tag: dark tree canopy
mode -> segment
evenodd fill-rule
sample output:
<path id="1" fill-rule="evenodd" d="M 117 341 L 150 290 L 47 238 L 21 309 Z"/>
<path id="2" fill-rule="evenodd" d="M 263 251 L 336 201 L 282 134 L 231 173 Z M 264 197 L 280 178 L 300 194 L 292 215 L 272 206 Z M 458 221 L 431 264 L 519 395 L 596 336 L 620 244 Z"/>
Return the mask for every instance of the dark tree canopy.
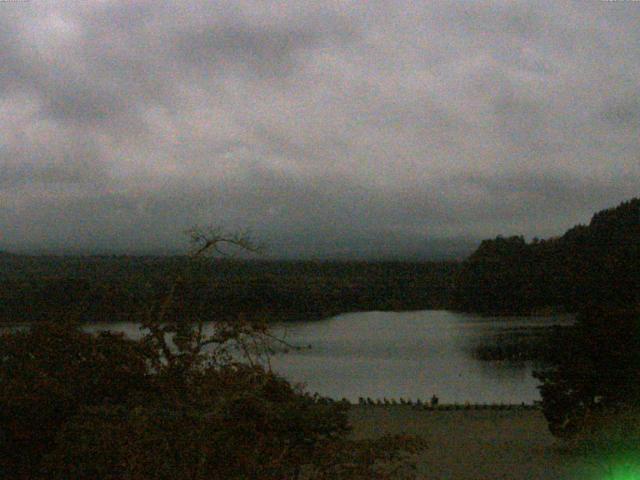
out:
<path id="1" fill-rule="evenodd" d="M 347 404 L 308 394 L 267 369 L 258 360 L 282 342 L 270 335 L 265 323 L 243 318 L 200 317 L 197 321 L 185 321 L 179 314 L 180 303 L 175 304 L 175 292 L 188 276 L 189 269 L 178 275 L 161 302 L 148 304 L 138 315 L 146 333 L 139 342 L 111 334 L 91 335 L 80 330 L 78 324 L 56 321 L 33 325 L 26 330 L 10 331 L 0 336 L 0 476 L 17 480 L 63 479 L 68 480 L 118 479 L 153 480 L 327 479 L 414 478 L 404 455 L 422 448 L 421 442 L 403 437 L 385 437 L 378 441 L 360 442 L 348 439 Z M 250 248 L 244 236 L 226 236 L 217 229 L 194 237 L 198 258 L 221 244 Z M 212 331 L 204 331 L 204 320 L 210 320 Z"/>
<path id="2" fill-rule="evenodd" d="M 557 330 L 548 340 L 553 343 L 546 351 L 552 364 L 536 373 L 540 386 L 543 410 L 553 434 L 563 437 L 573 437 L 588 430 L 587 425 L 602 424 L 592 420 L 632 409 L 639 412 L 640 395 L 640 198 L 634 198 L 615 207 L 596 213 L 588 225 L 577 225 L 560 237 L 526 243 L 522 237 L 497 238 L 483 241 L 479 247 L 461 266 L 454 293 L 456 307 L 464 310 L 495 314 L 506 313 L 527 314 L 542 308 L 553 307 L 576 313 L 576 325 L 572 328 Z"/>
<path id="3" fill-rule="evenodd" d="M 587 420 L 595 414 L 626 410 L 632 408 L 637 411 L 640 406 L 640 309 L 637 304 L 623 309 L 612 305 L 593 306 L 578 313 L 576 326 L 555 341 L 556 360 L 552 366 L 536 373 L 536 377 L 542 382 L 540 388 L 543 410 L 553 434 L 563 437 L 571 437 L 581 432 Z"/>
<path id="4" fill-rule="evenodd" d="M 483 241 L 477 250 L 463 263 L 456 282 L 454 305 L 462 310 L 490 313 L 529 313 L 537 309 L 552 306 L 575 312 L 588 305 L 608 304 L 623 307 L 637 303 L 640 296 L 640 198 L 635 198 L 610 209 L 596 213 L 588 226 L 576 226 L 560 237 L 526 243 L 522 237 L 497 238 Z"/>

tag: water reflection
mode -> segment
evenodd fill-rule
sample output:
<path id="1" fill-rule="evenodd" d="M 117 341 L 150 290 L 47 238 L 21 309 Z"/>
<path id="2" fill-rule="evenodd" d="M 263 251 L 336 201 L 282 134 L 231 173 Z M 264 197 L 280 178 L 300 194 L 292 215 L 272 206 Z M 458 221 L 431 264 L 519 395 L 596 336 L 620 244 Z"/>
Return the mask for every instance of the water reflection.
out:
<path id="1" fill-rule="evenodd" d="M 472 346 L 509 328 L 531 328 L 572 321 L 567 317 L 488 318 L 443 311 L 423 311 L 419 312 L 369 312 L 341 315 L 323 322 L 303 323 L 280 327 L 293 343 L 311 344 L 313 349 L 276 356 L 273 362 L 274 368 L 289 378 L 304 382 L 310 390 L 335 398 L 345 397 L 354 400 L 359 397 L 428 399 L 435 393 L 445 402 L 529 403 L 539 398 L 535 379 L 531 377 L 532 365 L 526 361 L 518 364 L 480 362 L 471 355 Z"/>
<path id="2" fill-rule="evenodd" d="M 436 394 L 442 402 L 503 403 L 531 402 L 539 398 L 535 379 L 531 376 L 532 366 L 528 361 L 515 364 L 481 362 L 473 358 L 471 351 L 473 345 L 510 329 L 533 329 L 547 325 L 571 323 L 571 317 L 540 317 L 488 318 L 443 311 L 421 311 L 417 312 L 365 312 L 340 315 L 323 321 L 303 322 L 276 326 L 275 331 L 290 342 L 301 346 L 310 344 L 312 348 L 276 355 L 272 360 L 272 368 L 292 381 L 304 383 L 309 390 L 337 399 L 345 397 L 353 401 L 359 397 L 420 399 L 425 400 Z M 111 330 L 121 332 L 132 338 L 139 338 L 142 334 L 137 323 L 117 323 L 113 324 L 93 324 L 86 327 L 87 331 Z"/>

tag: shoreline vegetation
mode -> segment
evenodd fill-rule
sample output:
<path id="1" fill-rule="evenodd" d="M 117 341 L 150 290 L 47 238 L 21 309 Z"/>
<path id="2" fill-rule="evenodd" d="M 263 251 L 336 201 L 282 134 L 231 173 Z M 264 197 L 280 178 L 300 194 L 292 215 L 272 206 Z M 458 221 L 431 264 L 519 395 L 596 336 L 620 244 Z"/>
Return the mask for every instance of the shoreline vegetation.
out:
<path id="1" fill-rule="evenodd" d="M 563 325 L 543 326 L 541 327 L 530 327 L 526 329 L 513 329 L 496 335 L 490 339 L 485 339 L 483 343 L 472 347 L 472 355 L 478 360 L 494 362 L 506 362 L 517 363 L 532 362 L 537 366 L 543 366 L 553 361 L 558 356 L 555 347 L 557 339 L 566 337 L 573 325 Z"/>
<path id="2" fill-rule="evenodd" d="M 194 318 L 213 314 L 228 317 L 238 315 L 266 319 L 271 322 L 313 321 L 341 314 L 368 311 L 396 311 L 449 310 L 475 314 L 485 317 L 535 316 L 552 316 L 570 313 L 562 305 L 538 306 L 526 311 L 504 309 L 472 311 L 460 307 L 455 300 L 458 274 L 465 263 L 453 260 L 412 262 L 390 261 L 369 262 L 361 261 L 296 261 L 216 259 L 207 264 L 195 265 L 195 274 L 176 296 L 185 314 Z M 187 256 L 162 257 L 148 256 L 81 256 L 19 255 L 0 252 L 0 325 L 15 325 L 43 321 L 72 313 L 82 322 L 114 322 L 134 320 L 143 305 L 162 298 L 169 289 L 172 274 L 190 264 Z"/>
<path id="3" fill-rule="evenodd" d="M 214 317 L 228 319 L 240 316 L 269 322 L 308 321 L 359 311 L 449 310 L 494 317 L 571 315 L 576 313 L 583 303 L 633 305 L 639 293 L 628 285 L 639 275 L 640 245 L 637 236 L 639 199 L 633 199 L 617 206 L 594 214 L 589 224 L 575 226 L 560 237 L 528 242 L 519 236 L 482 241 L 477 250 L 463 261 L 287 261 L 227 258 L 193 262 L 186 256 L 165 257 L 100 255 L 79 257 L 69 256 L 30 256 L 0 252 L 0 325 L 15 325 L 72 316 L 80 322 L 136 321 L 144 305 L 155 304 L 167 295 L 176 272 L 189 268 L 189 276 L 174 293 L 173 309 L 166 318 L 192 321 Z M 548 362 L 554 355 L 550 347 L 559 330 L 547 329 L 527 336 L 513 332 L 476 347 L 473 354 L 478 360 Z"/>
<path id="4" fill-rule="evenodd" d="M 0 255 L 0 323 L 36 322 L 74 312 L 79 320 L 86 322 L 134 321 L 143 306 L 160 300 L 168 291 L 175 272 L 190 267 L 189 277 L 175 293 L 175 313 L 191 319 L 242 316 L 267 320 L 271 322 L 321 319 L 343 313 L 377 310 L 388 311 L 440 309 L 449 308 L 458 263 L 452 261 L 430 262 L 289 261 L 217 259 L 206 262 L 191 263 L 188 257 L 69 257 Z"/>
<path id="5" fill-rule="evenodd" d="M 638 275 L 640 271 L 640 198 L 635 198 L 612 208 L 595 213 L 588 225 L 578 225 L 570 229 L 563 236 L 546 239 L 535 238 L 529 243 L 521 236 L 499 237 L 482 241 L 477 250 L 462 263 L 456 277 L 452 304 L 462 311 L 493 314 L 497 312 L 520 313 L 560 310 L 569 313 L 575 313 L 591 305 L 629 306 L 638 303 Z"/>
<path id="6" fill-rule="evenodd" d="M 72 259 L 55 260 L 5 255 L 0 260 L 0 319 L 31 320 L 37 327 L 1 335 L 0 389 L 0 432 L 3 437 L 0 470 L 12 478 L 227 478 L 399 478 L 397 471 L 407 472 L 406 478 L 588 478 L 584 453 L 600 455 L 607 469 L 619 460 L 619 451 L 627 452 L 634 472 L 640 471 L 636 458 L 640 426 L 636 409 L 639 395 L 638 274 L 640 270 L 640 198 L 594 215 L 590 225 L 575 227 L 560 238 L 526 243 L 522 237 L 487 239 L 465 262 L 402 263 L 256 263 L 220 261 L 192 263 L 187 276 L 176 276 L 183 259 L 133 259 L 135 270 L 129 261 Z M 533 374 L 541 383 L 541 403 L 512 405 L 443 404 L 433 401 L 360 398 L 358 405 L 325 399 L 302 390 L 253 360 L 273 350 L 267 323 L 252 320 L 294 319 L 296 312 L 332 313 L 365 309 L 448 308 L 474 312 L 576 312 L 576 325 L 523 332 L 515 328 L 474 351 L 477 358 L 494 361 L 509 357 L 549 364 Z M 138 342 L 107 332 L 96 335 L 80 331 L 78 324 L 59 320 L 93 321 L 95 315 L 121 321 L 120 315 L 137 315 L 142 305 L 148 305 L 147 334 Z M 215 332 L 205 335 L 203 322 L 184 323 L 191 320 L 216 319 Z M 241 240 L 203 237 L 205 249 L 220 242 Z M 229 351 L 242 351 L 247 362 L 238 362 Z"/>
<path id="7" fill-rule="evenodd" d="M 217 479 L 246 478 L 318 480 L 332 478 L 350 480 L 415 478 L 410 457 L 426 448 L 418 436 L 382 435 L 374 439 L 358 440 L 349 438 L 348 404 L 330 401 L 296 386 L 258 362 L 282 341 L 269 333 L 266 325 L 240 318 L 215 320 L 213 332 L 205 332 L 203 322 L 186 323 L 170 314 L 181 277 L 177 277 L 160 305 L 148 307 L 142 326 L 148 331 L 139 341 L 106 331 L 96 335 L 82 331 L 77 323 L 67 321 L 37 322 L 33 327 L 0 335 L 0 409 L 0 474 L 18 480 L 108 478 L 181 479 Z M 230 242 L 248 250 L 252 247 L 240 237 L 228 237 L 215 231 L 196 237 L 200 253 Z M 231 354 L 239 350 L 241 359 Z"/>

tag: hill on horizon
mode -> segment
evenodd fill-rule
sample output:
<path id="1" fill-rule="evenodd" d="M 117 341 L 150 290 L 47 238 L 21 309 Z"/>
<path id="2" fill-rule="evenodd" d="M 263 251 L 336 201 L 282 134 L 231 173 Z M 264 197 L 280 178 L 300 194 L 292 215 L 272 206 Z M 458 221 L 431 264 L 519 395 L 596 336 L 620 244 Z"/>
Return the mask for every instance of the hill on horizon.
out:
<path id="1" fill-rule="evenodd" d="M 576 225 L 561 236 L 543 240 L 535 239 L 528 244 L 522 236 L 499 237 L 483 241 L 475 252 L 464 261 L 456 282 L 455 305 L 462 310 L 498 313 L 526 313 L 539 308 L 560 306 L 572 312 L 591 303 L 606 304 L 632 304 L 638 302 L 640 291 L 640 198 L 633 198 L 614 207 L 594 213 L 588 225 Z"/>

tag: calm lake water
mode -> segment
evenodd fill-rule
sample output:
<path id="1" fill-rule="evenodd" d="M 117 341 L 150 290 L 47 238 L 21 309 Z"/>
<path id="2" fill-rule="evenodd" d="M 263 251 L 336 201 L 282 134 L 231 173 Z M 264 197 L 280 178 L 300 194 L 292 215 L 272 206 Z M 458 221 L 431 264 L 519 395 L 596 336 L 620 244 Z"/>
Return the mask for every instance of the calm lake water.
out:
<path id="1" fill-rule="evenodd" d="M 345 397 L 356 402 L 358 397 L 419 399 L 427 400 L 435 393 L 444 403 L 516 403 L 538 401 L 537 381 L 531 375 L 533 367 L 530 363 L 512 364 L 479 361 L 472 357 L 472 347 L 510 329 L 531 329 L 542 326 L 571 323 L 571 317 L 482 317 L 445 311 L 419 311 L 415 312 L 366 312 L 345 314 L 320 321 L 292 323 L 276 326 L 274 330 L 292 343 L 300 346 L 310 344 L 312 348 L 276 355 L 271 361 L 273 369 L 292 381 L 304 383 L 309 391 L 337 399 Z M 138 325 L 133 323 L 94 324 L 87 328 L 91 331 L 108 330 L 123 332 L 133 338 L 141 336 Z"/>

